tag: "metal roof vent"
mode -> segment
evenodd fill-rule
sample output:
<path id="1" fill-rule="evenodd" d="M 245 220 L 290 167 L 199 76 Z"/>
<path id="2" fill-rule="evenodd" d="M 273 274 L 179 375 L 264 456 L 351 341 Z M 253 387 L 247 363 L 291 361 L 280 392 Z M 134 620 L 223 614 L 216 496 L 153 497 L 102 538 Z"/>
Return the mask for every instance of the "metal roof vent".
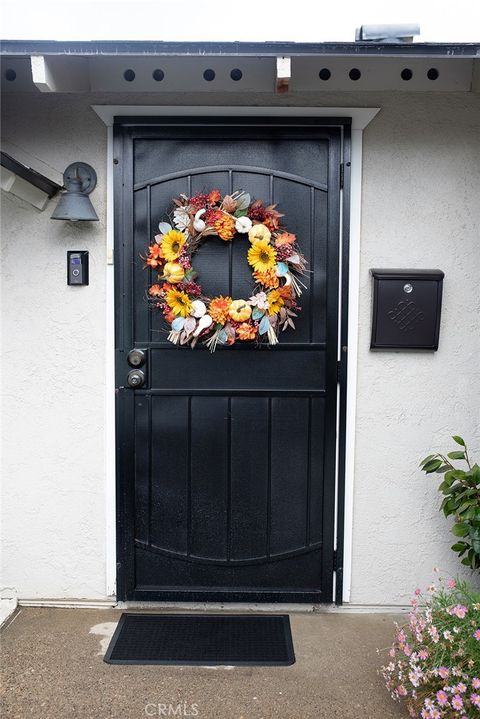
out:
<path id="1" fill-rule="evenodd" d="M 356 29 L 355 38 L 356 42 L 367 42 L 390 43 L 394 44 L 399 43 L 412 43 L 414 37 L 420 35 L 420 26 L 417 24 L 391 24 L 387 25 L 364 25 Z"/>

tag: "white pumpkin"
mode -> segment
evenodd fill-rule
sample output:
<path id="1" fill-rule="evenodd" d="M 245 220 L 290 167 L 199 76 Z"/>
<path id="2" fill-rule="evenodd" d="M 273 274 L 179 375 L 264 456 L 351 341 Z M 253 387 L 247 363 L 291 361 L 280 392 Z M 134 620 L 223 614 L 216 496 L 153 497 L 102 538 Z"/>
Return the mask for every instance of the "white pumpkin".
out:
<path id="1" fill-rule="evenodd" d="M 252 222 L 248 216 L 238 217 L 235 223 L 235 228 L 238 233 L 244 234 L 249 232 L 252 227 Z"/>
<path id="2" fill-rule="evenodd" d="M 205 315 L 207 310 L 206 306 L 203 301 L 199 300 L 194 300 L 191 304 L 191 309 L 190 313 L 193 317 L 197 318 L 201 318 Z"/>

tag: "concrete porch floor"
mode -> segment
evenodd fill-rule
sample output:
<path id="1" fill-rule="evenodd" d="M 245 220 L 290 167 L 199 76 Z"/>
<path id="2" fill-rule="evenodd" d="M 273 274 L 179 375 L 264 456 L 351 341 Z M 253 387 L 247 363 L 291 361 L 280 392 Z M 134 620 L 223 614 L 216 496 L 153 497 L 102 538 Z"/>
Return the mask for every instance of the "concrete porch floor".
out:
<path id="1" fill-rule="evenodd" d="M 196 716 L 200 719 L 268 719 L 280 717 L 288 719 L 386 719 L 406 716 L 405 712 L 391 700 L 376 671 L 384 658 L 378 656 L 376 649 L 388 646 L 392 640 L 394 616 L 384 614 L 290 614 L 296 661 L 292 667 L 202 667 L 109 665 L 103 662 L 103 655 L 121 611 L 117 609 L 74 609 L 22 608 L 2 630 L 2 716 L 11 719 L 64 719 L 69 716 L 84 719 L 140 719 L 150 716 Z"/>

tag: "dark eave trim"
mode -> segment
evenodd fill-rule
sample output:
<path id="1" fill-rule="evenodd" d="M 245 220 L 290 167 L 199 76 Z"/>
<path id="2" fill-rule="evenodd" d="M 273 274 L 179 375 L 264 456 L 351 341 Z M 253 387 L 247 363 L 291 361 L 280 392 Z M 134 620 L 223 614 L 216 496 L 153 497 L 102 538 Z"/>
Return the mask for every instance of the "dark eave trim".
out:
<path id="1" fill-rule="evenodd" d="M 0 154 L 0 164 L 7 169 L 47 194 L 48 197 L 51 198 L 60 191 L 62 187 L 44 175 L 19 162 L 3 151 Z"/>
<path id="2" fill-rule="evenodd" d="M 2 40 L 0 44 L 0 54 L 6 56 L 29 56 L 33 54 L 52 55 L 95 56 L 101 55 L 114 56 L 132 55 L 137 56 L 274 56 L 394 56 L 458 57 L 471 58 L 480 57 L 480 43 L 416 43 L 394 44 L 367 42 L 332 43 L 258 42 L 172 42 L 150 41 L 60 41 L 10 40 Z"/>

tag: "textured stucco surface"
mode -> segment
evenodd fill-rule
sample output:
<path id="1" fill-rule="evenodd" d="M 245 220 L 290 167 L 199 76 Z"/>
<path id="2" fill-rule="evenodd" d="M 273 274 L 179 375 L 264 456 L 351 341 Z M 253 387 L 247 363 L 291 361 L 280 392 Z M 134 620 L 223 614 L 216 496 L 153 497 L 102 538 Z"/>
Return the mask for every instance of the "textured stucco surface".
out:
<path id="1" fill-rule="evenodd" d="M 91 110 L 80 112 L 68 99 L 50 98 L 43 108 L 40 104 L 9 106 L 3 125 L 8 139 L 61 172 L 71 162 L 80 158 L 96 167 L 100 187 L 91 195 L 101 222 L 84 225 L 50 221 L 52 202 L 43 213 L 2 192 L 2 272 L 3 488 L 3 584 L 16 587 L 21 597 L 103 597 L 105 593 L 105 473 L 104 450 L 105 360 L 105 155 L 106 129 Z M 90 251 L 90 285 L 86 287 L 66 287 L 66 249 L 86 249 Z"/>
<path id="2" fill-rule="evenodd" d="M 388 104 L 366 130 L 364 147 L 358 374 L 354 514 L 352 600 L 358 603 L 404 602 L 416 583 L 423 585 L 429 583 L 434 565 L 449 573 L 458 571 L 458 561 L 449 548 L 453 537 L 448 531 L 449 524 L 439 512 L 438 475 L 428 479 L 416 469 L 418 461 L 431 452 L 455 449 L 451 434 L 462 435 L 480 457 L 480 295 L 477 288 L 480 269 L 480 105 L 477 99 L 433 96 Z M 437 353 L 401 352 L 373 353 L 369 352 L 370 304 L 369 267 L 437 267 L 445 271 L 440 347 Z"/>
<path id="3" fill-rule="evenodd" d="M 352 603 L 404 604 L 412 587 L 430 581 L 435 564 L 448 572 L 458 571 L 446 520 L 436 511 L 439 503 L 434 480 L 427 479 L 415 469 L 421 456 L 447 446 L 451 433 L 461 433 L 480 454 L 480 362 L 480 295 L 477 288 L 480 269 L 480 100 L 477 94 L 344 94 L 320 96 L 324 106 L 379 106 L 383 109 L 364 133 L 359 350 L 354 505 Z M 106 130 L 89 105 L 132 103 L 132 96 L 11 95 L 3 105 L 3 131 L 5 138 L 59 171 L 76 158 L 93 164 L 100 179 L 92 198 L 101 222 L 84 226 L 49 221 L 52 204 L 42 213 L 2 192 L 3 406 L 3 586 L 16 587 L 19 597 L 105 597 L 105 222 Z M 439 267 L 446 272 L 440 346 L 438 353 L 370 353 L 370 267 Z M 68 288 L 65 283 L 66 249 L 90 249 L 91 283 L 87 288 Z M 292 104 L 291 98 L 229 97 L 228 104 Z M 221 95 L 188 96 L 189 104 L 227 104 Z M 305 95 L 294 98 L 297 105 L 319 105 L 319 96 Z M 163 96 L 162 104 L 183 104 L 186 97 Z M 151 97 L 138 97 L 137 104 L 155 104 Z"/>

